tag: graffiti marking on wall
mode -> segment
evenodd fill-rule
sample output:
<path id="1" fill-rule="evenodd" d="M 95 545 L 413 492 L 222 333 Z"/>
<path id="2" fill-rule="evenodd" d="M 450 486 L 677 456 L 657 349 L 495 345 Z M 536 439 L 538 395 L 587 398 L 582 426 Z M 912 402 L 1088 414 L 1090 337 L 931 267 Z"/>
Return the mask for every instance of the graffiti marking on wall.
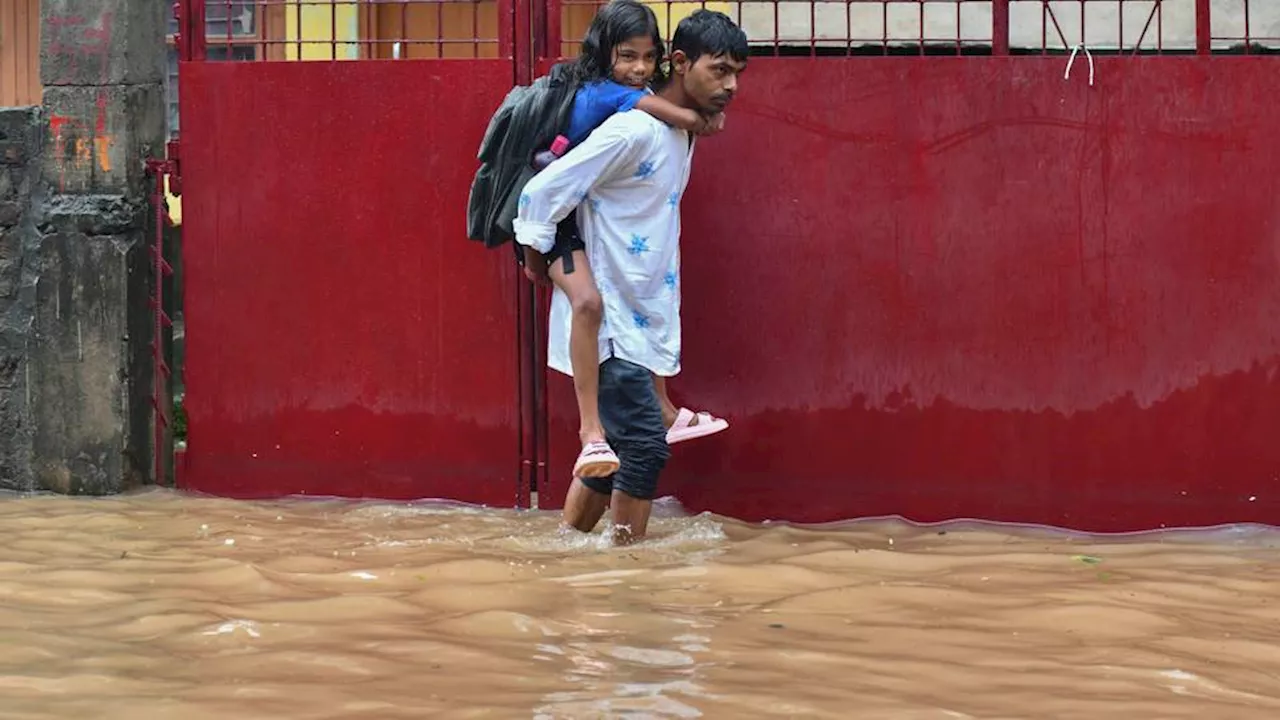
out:
<path id="1" fill-rule="evenodd" d="M 45 29 L 49 34 L 48 53 L 51 58 L 61 58 L 60 62 L 52 63 L 53 69 L 51 84 L 76 83 L 82 65 L 92 73 L 94 80 L 105 83 L 109 73 L 110 48 L 112 39 L 114 15 L 110 12 L 103 12 L 94 23 L 82 16 L 74 15 L 53 16 L 46 19 Z"/>
<path id="2" fill-rule="evenodd" d="M 80 171 L 91 170 L 94 166 L 103 173 L 109 173 L 112 168 L 110 149 L 114 142 L 114 137 L 109 131 L 106 89 L 100 89 L 97 96 L 95 117 L 92 123 L 73 116 L 57 114 L 50 115 L 50 129 L 53 139 L 53 159 L 58 171 L 59 192 L 65 192 L 68 171 Z"/>

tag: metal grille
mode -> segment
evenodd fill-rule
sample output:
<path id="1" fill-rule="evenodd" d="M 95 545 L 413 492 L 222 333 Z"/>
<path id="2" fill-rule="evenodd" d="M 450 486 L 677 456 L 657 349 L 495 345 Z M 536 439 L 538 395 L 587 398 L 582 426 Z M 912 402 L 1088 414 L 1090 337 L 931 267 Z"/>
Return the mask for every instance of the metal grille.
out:
<path id="1" fill-rule="evenodd" d="M 1280 50 L 1280 0 L 1213 0 L 1209 19 L 1211 45 L 1214 51 L 1235 54 L 1275 53 Z"/>
<path id="2" fill-rule="evenodd" d="M 204 37 L 190 39 L 188 48 L 193 59 L 244 61 L 283 60 L 341 60 L 444 58 L 493 58 L 510 56 L 508 21 L 499 10 L 511 4 L 497 0 L 187 0 L 191 28 L 199 25 L 203 16 Z M 180 18 L 171 23 L 171 34 L 179 36 Z"/>
<path id="3" fill-rule="evenodd" d="M 771 55 L 843 55 L 1065 53 L 1082 46 L 1095 53 L 1174 54 L 1209 50 L 1211 24 L 1213 52 L 1268 52 L 1280 47 L 1280 0 L 747 0 L 738 2 L 652 2 L 668 39 L 678 21 L 700 6 L 719 10 L 733 17 L 746 30 L 755 54 Z M 596 10 L 604 3 L 598 0 L 550 0 L 548 38 L 561 57 L 571 57 Z"/>
<path id="4" fill-rule="evenodd" d="M 742 2 L 650 2 L 668 39 L 681 19 L 700 7 L 721 11 L 733 18 L 745 30 L 755 55 L 953 54 L 987 53 L 992 43 L 993 0 L 750 0 Z M 576 54 L 578 43 L 602 1 L 590 0 L 561 0 L 558 13 L 561 31 L 560 55 L 567 57 Z"/>
<path id="5" fill-rule="evenodd" d="M 1190 53 L 1196 49 L 1196 0 L 1011 0 L 1009 4 L 1009 27 L 1010 47 L 1015 52 L 1032 51 L 1042 53 L 1066 52 L 1082 46 L 1093 52 Z"/>

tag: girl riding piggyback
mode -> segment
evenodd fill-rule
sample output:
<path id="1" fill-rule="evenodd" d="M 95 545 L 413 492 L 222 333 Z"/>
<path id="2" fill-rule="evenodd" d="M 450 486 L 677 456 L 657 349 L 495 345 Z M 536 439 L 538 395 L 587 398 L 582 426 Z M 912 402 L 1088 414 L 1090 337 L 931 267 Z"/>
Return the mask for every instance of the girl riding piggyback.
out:
<path id="1" fill-rule="evenodd" d="M 666 53 L 656 17 L 650 8 L 632 0 L 615 0 L 600 8 L 584 38 L 580 54 L 572 68 L 578 85 L 567 130 L 547 152 L 538 153 L 540 163 L 548 163 L 578 144 L 614 113 L 641 110 L 672 126 L 700 135 L 714 134 L 724 126 L 722 112 L 709 117 L 664 100 L 649 91 L 650 84 L 663 79 L 659 64 Z M 529 246 L 523 247 L 525 272 L 532 281 L 541 282 L 548 277 L 568 298 L 572 311 L 570 355 L 579 414 L 582 448 L 573 472 L 577 477 L 607 477 L 617 471 L 620 461 L 607 441 L 598 411 L 599 335 L 603 310 L 600 294 L 586 258 L 586 246 L 578 231 L 576 210 L 558 224 L 553 250 L 543 255 Z M 704 412 L 677 409 L 668 396 L 665 379 L 654 375 L 655 387 L 661 404 L 669 444 L 702 437 L 727 429 L 729 423 Z"/>

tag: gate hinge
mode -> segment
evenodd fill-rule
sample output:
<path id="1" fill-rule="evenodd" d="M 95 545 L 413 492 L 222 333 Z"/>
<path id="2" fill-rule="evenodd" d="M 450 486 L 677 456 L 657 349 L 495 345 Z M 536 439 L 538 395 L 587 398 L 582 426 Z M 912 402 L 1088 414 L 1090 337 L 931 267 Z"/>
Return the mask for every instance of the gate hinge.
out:
<path id="1" fill-rule="evenodd" d="M 180 146 L 177 141 L 172 141 L 166 144 L 166 155 L 165 159 L 147 158 L 145 162 L 146 173 L 154 177 L 155 184 L 153 199 L 162 214 L 164 223 L 169 226 L 174 226 L 175 222 L 170 215 L 168 203 L 166 197 L 176 198 L 181 195 L 182 185 L 181 181 Z"/>
<path id="2" fill-rule="evenodd" d="M 160 179 L 168 176 L 168 193 L 176 197 L 181 195 L 182 186 L 180 150 L 180 141 L 174 140 L 166 143 L 166 157 L 163 159 L 147 158 L 146 163 L 147 172 L 156 175 Z"/>
<path id="3" fill-rule="evenodd" d="M 177 196 L 182 195 L 182 156 L 182 148 L 176 139 L 165 144 L 165 156 L 163 160 L 155 158 L 147 158 L 147 172 L 153 174 L 159 179 L 169 177 L 169 195 Z"/>

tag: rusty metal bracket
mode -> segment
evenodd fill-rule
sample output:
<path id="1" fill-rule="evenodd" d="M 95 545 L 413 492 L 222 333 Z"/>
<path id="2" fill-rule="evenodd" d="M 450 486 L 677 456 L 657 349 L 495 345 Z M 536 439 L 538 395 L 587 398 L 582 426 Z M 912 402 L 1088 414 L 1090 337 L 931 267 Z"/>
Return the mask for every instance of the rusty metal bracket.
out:
<path id="1" fill-rule="evenodd" d="M 165 195 L 165 178 L 169 178 L 171 191 L 176 195 L 180 193 L 180 182 L 177 141 L 167 145 L 170 156 L 164 159 L 147 158 L 146 171 L 153 179 L 151 196 L 154 213 L 155 235 L 150 250 L 152 257 L 153 287 L 149 302 L 153 315 L 153 336 L 150 343 L 153 365 L 151 401 L 153 412 L 153 427 L 154 483 L 159 484 L 171 484 L 165 470 L 167 454 L 173 450 L 166 446 L 171 430 L 170 410 L 172 406 L 169 394 L 165 389 L 172 372 L 166 360 L 162 339 L 165 330 L 173 326 L 172 320 L 164 308 L 164 279 L 173 274 L 173 268 L 164 256 L 164 233 L 166 228 L 172 226 Z"/>

